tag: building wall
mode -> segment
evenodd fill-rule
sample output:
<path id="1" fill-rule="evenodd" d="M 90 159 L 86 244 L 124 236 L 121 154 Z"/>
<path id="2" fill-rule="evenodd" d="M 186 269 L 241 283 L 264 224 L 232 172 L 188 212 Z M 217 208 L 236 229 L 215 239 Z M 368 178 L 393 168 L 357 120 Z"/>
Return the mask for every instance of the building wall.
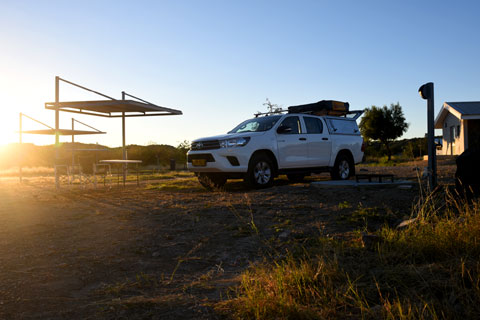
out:
<path id="1" fill-rule="evenodd" d="M 442 150 L 439 150 L 438 154 L 445 155 L 458 155 L 462 153 L 465 149 L 465 140 L 466 134 L 464 126 L 462 120 L 453 115 L 454 114 L 449 113 L 445 119 L 442 127 L 443 135 L 443 143 Z"/>
<path id="2" fill-rule="evenodd" d="M 465 122 L 466 126 L 466 147 L 471 148 L 469 147 L 473 147 L 480 148 L 480 119 L 477 119 L 473 120 L 466 120 Z"/>

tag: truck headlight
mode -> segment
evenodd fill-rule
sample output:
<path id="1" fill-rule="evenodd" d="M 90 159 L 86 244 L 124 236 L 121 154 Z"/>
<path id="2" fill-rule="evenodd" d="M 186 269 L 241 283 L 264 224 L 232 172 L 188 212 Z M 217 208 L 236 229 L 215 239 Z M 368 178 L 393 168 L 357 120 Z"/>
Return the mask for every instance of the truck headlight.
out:
<path id="1" fill-rule="evenodd" d="M 235 138 L 231 139 L 223 140 L 220 141 L 220 147 L 224 148 L 239 147 L 244 146 L 249 142 L 250 138 L 251 137 L 243 137 L 239 138 Z"/>

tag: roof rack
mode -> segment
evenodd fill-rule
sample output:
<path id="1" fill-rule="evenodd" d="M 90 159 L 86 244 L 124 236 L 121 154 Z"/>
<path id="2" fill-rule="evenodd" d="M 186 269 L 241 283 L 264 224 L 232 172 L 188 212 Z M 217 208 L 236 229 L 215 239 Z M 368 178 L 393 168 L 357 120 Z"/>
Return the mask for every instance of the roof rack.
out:
<path id="1" fill-rule="evenodd" d="M 355 120 L 364 112 L 361 110 L 355 110 L 349 111 L 349 102 L 344 102 L 333 100 L 322 100 L 317 102 L 306 104 L 293 106 L 289 106 L 288 109 L 276 108 L 272 109 L 268 112 L 263 113 L 259 112 L 255 114 L 255 117 L 264 116 L 268 116 L 278 114 L 286 113 L 293 114 L 297 113 L 304 114 L 308 114 L 320 116 L 329 116 L 349 118 Z"/>
<path id="2" fill-rule="evenodd" d="M 287 111 L 289 110 L 279 108 L 277 109 L 272 110 L 274 111 L 262 113 L 260 112 L 254 114 L 255 118 L 259 117 L 260 116 L 267 116 L 285 113 L 289 112 Z"/>
<path id="3" fill-rule="evenodd" d="M 299 112 L 292 112 L 288 110 L 282 109 L 281 110 L 277 110 L 270 112 L 261 113 L 259 112 L 254 114 L 255 118 L 262 116 L 266 116 L 277 115 L 285 113 L 297 113 L 314 115 L 321 116 L 328 116 L 341 117 L 350 118 L 354 120 L 358 119 L 364 111 L 362 110 L 354 110 L 342 112 L 340 111 L 330 110 L 326 110 L 322 112 L 307 111 Z"/>

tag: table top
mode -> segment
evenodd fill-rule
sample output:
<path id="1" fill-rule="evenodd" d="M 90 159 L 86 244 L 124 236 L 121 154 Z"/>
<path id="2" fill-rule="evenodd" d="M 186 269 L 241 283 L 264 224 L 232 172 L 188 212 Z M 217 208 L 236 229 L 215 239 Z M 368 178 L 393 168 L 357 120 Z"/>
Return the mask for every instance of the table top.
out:
<path id="1" fill-rule="evenodd" d="M 142 160 L 127 160 L 117 159 L 113 159 L 111 160 L 101 160 L 98 162 L 103 163 L 120 163 L 124 164 L 133 163 L 142 163 Z"/>

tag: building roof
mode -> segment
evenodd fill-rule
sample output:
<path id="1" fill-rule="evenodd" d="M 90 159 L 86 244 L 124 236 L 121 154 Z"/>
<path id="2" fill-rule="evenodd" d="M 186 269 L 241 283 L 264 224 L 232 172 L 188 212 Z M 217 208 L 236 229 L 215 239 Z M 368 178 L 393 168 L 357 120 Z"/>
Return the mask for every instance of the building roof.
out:
<path id="1" fill-rule="evenodd" d="M 435 128 L 439 129 L 443 128 L 443 123 L 448 113 L 451 113 L 459 119 L 466 119 L 464 120 L 473 119 L 480 119 L 480 101 L 470 101 L 468 102 L 445 102 L 435 120 Z"/>
<path id="2" fill-rule="evenodd" d="M 453 108 L 463 115 L 480 115 L 480 101 L 471 101 L 469 102 L 446 102 L 449 106 Z"/>

